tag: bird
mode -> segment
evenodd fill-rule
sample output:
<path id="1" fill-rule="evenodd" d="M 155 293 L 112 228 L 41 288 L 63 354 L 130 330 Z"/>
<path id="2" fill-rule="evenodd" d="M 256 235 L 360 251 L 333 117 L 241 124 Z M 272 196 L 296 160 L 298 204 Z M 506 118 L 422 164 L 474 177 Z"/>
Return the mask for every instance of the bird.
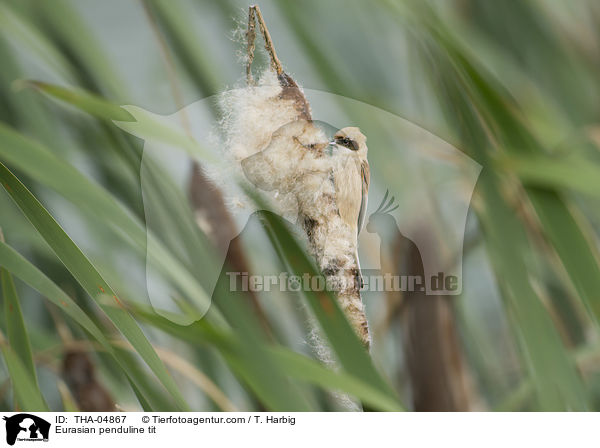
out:
<path id="1" fill-rule="evenodd" d="M 367 158 L 368 148 L 366 143 L 367 139 L 358 127 L 346 127 L 337 131 L 330 143 L 338 149 L 346 160 L 333 174 L 335 184 L 336 200 L 341 219 L 352 229 L 356 239 L 356 245 L 355 258 L 358 270 L 357 275 L 360 287 L 364 284 L 361 273 L 358 252 L 358 237 L 364 226 L 365 216 L 367 208 L 370 179 L 370 170 Z"/>

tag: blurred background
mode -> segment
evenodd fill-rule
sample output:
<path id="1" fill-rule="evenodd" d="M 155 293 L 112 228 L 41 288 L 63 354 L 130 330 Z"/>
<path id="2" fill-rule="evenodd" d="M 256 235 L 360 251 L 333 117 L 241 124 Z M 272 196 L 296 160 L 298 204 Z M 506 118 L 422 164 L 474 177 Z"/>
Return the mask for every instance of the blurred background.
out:
<path id="1" fill-rule="evenodd" d="M 4 410 L 340 410 L 349 409 L 442 411 L 467 410 L 523 411 L 594 410 L 600 409 L 600 275 L 598 249 L 600 178 L 600 5 L 591 0 L 556 2 L 548 0 L 355 1 L 266 1 L 259 3 L 285 70 L 314 97 L 319 90 L 340 96 L 339 119 L 368 130 L 373 185 L 370 212 L 376 209 L 386 188 L 396 192 L 398 203 L 435 189 L 440 177 L 417 171 L 402 176 L 404 162 L 420 151 L 418 128 L 427 131 L 427 158 L 446 163 L 435 148 L 449 145 L 482 167 L 468 211 L 462 247 L 462 294 L 444 296 L 369 292 L 364 298 L 373 340 L 368 356 L 339 313 L 325 318 L 317 294 L 233 295 L 212 250 L 228 250 L 228 262 L 237 270 L 274 271 L 297 248 L 290 233 L 276 222 L 268 222 L 262 251 L 224 240 L 193 225 L 196 214 L 204 210 L 218 226 L 237 231 L 216 188 L 209 186 L 200 169 L 190 173 L 183 193 L 158 165 L 149 170 L 152 200 L 165 205 L 163 220 L 147 235 L 140 176 L 143 142 L 112 124 L 132 118 L 117 105 L 131 104 L 160 115 L 172 115 L 187 105 L 244 84 L 245 30 L 248 4 L 240 1 L 65 1 L 1 0 L 0 5 L 0 200 L 1 331 L 0 408 Z M 207 317 L 187 326 L 149 306 L 146 261 L 151 246 L 156 268 L 188 298 L 213 300 Z M 381 255 L 381 268 L 389 272 L 417 272 L 419 263 L 412 246 L 392 233 Z M 435 242 L 447 240 L 446 211 L 441 207 L 413 223 Z M 315 319 L 329 345 L 325 355 L 314 341 Z M 301 271 L 310 261 L 299 251 L 300 264 L 286 263 Z M 255 64 L 264 66 L 268 59 L 260 51 Z M 214 292 L 206 277 L 219 276 Z M 432 244 L 433 257 L 448 250 Z M 350 98 L 364 105 L 348 108 Z M 176 301 L 185 315 L 188 303 Z"/>

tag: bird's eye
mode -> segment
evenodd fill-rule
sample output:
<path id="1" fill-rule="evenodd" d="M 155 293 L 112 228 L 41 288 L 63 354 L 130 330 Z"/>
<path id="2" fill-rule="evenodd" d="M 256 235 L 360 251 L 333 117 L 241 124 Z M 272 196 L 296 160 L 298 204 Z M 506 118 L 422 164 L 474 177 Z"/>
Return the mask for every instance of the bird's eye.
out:
<path id="1" fill-rule="evenodd" d="M 353 140 L 347 137 L 336 137 L 335 142 L 339 145 L 346 147 L 351 150 L 356 151 L 358 151 L 359 147 L 356 141 Z"/>

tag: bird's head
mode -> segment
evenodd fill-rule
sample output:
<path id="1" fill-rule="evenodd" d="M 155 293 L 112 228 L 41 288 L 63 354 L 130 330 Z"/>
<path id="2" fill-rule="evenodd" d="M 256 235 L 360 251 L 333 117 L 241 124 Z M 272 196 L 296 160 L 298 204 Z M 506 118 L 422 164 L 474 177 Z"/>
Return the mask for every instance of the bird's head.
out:
<path id="1" fill-rule="evenodd" d="M 361 133 L 360 129 L 357 127 L 347 127 L 337 131 L 334 136 L 332 143 L 340 147 L 344 147 L 356 154 L 362 158 L 366 158 L 368 149 L 366 143 L 367 139 L 365 135 Z"/>

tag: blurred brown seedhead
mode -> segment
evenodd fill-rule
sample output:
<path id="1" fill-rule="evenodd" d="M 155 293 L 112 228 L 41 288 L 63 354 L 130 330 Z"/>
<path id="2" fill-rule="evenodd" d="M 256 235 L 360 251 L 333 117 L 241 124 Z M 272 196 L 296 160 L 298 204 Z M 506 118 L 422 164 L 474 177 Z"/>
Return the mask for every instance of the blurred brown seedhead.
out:
<path id="1" fill-rule="evenodd" d="M 96 369 L 92 361 L 87 353 L 74 349 L 66 352 L 63 360 L 62 373 L 65 381 L 72 393 L 76 401 L 79 410 L 86 412 L 100 412 L 115 411 L 115 404 L 108 392 L 99 381 L 96 374 Z"/>

